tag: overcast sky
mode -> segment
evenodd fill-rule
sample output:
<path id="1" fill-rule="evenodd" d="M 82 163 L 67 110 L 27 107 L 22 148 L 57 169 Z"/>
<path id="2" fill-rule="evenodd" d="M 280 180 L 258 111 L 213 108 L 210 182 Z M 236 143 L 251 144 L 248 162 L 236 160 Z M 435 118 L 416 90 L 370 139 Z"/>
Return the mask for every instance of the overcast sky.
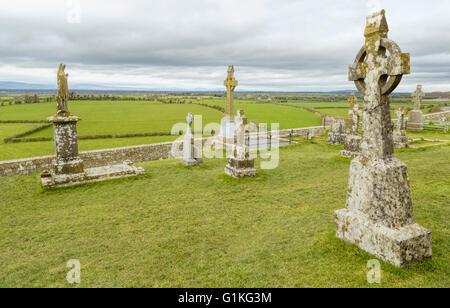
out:
<path id="1" fill-rule="evenodd" d="M 384 7 L 390 29 L 389 37 L 397 42 L 403 51 L 411 53 L 411 75 L 405 76 L 397 91 L 410 91 L 420 82 L 425 91 L 450 90 L 450 0 L 368 0 L 272 0 L 78 0 L 3 0 L 0 6 L 0 80 L 27 82 L 56 85 L 56 71 L 60 62 L 66 62 L 70 86 L 74 87 L 81 84 L 101 84 L 153 89 L 222 89 L 228 64 L 235 64 L 235 78 L 240 82 L 237 90 L 284 91 L 306 91 L 354 89 L 354 85 L 347 81 L 347 70 L 364 40 L 365 16 Z"/>

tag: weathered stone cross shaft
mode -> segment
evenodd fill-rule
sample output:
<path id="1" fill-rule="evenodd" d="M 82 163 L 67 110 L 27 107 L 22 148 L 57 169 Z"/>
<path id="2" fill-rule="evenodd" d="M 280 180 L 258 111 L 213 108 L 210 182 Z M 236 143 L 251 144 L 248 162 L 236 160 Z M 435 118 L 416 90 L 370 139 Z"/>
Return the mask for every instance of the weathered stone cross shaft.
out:
<path id="1" fill-rule="evenodd" d="M 364 101 L 363 138 L 361 146 L 363 156 L 367 158 L 374 156 L 380 158 L 386 158 L 393 156 L 392 127 L 389 105 L 389 94 L 397 87 L 401 80 L 404 74 L 410 74 L 410 58 L 409 53 L 402 53 L 398 45 L 394 41 L 387 39 L 387 34 L 389 30 L 385 16 L 385 11 L 383 11 L 367 16 L 367 25 L 365 31 L 365 43 L 358 53 L 353 64 L 349 65 L 349 80 L 354 81 L 357 88 L 364 96 Z M 388 51 L 390 55 L 385 55 Z"/>
<path id="2" fill-rule="evenodd" d="M 234 102 L 233 93 L 238 83 L 234 76 L 234 66 L 230 65 L 228 69 L 228 74 L 226 80 L 224 81 L 224 85 L 227 89 L 226 113 L 228 119 L 230 120 L 234 120 Z"/>
<path id="3" fill-rule="evenodd" d="M 422 85 L 417 85 L 416 92 L 415 90 L 412 94 L 414 105 L 414 110 L 420 110 L 420 106 L 421 106 L 422 99 L 425 95 L 425 94 L 422 90 Z"/>

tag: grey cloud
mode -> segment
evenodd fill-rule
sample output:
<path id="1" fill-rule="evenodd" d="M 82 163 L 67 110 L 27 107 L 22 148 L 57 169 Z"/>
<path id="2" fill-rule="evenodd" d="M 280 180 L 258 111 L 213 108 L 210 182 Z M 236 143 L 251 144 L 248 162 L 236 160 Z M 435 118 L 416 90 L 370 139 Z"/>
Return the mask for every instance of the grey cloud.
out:
<path id="1" fill-rule="evenodd" d="M 363 32 L 367 10 L 365 1 L 356 0 L 288 1 L 284 0 L 208 1 L 197 0 L 183 1 L 81 1 L 81 24 L 69 24 L 66 19 L 67 9 L 61 0 L 33 1 L 17 0 L 8 4 L 0 13 L 0 65 L 21 68 L 15 75 L 8 74 L 7 69 L 0 70 L 0 80 L 8 80 L 13 77 L 29 81 L 53 80 L 52 72 L 62 60 L 68 64 L 68 70 L 73 70 L 78 78 L 91 82 L 146 85 L 150 88 L 158 87 L 220 87 L 226 67 L 231 62 L 242 69 L 236 72 L 241 89 L 264 90 L 304 90 L 353 88 L 347 80 L 347 68 L 363 42 Z M 416 82 L 448 90 L 450 61 L 450 25 L 447 15 L 450 10 L 450 2 L 437 0 L 423 1 L 385 1 L 379 2 L 386 10 L 392 38 L 397 41 L 405 52 L 411 52 L 412 75 L 404 79 L 403 88 L 411 90 Z M 47 73 L 40 72 L 38 77 L 36 68 L 46 69 Z"/>

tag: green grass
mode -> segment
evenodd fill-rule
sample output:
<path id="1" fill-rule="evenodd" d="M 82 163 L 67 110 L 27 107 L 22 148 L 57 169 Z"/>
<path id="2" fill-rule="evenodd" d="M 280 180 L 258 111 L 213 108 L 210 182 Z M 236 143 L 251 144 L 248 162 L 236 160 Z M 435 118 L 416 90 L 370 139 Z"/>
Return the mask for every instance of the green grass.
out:
<path id="1" fill-rule="evenodd" d="M 446 287 L 450 287 L 450 271 L 448 256 L 450 252 L 449 211 L 450 179 L 449 146 L 397 151 L 397 157 L 407 163 L 416 221 L 433 232 L 433 259 L 415 267 L 399 269 L 382 262 L 381 285 L 371 285 L 366 282 L 367 262 L 374 257 L 334 237 L 334 210 L 345 207 L 349 160 L 338 157 L 339 148 L 312 141 L 281 149 L 279 168 L 272 170 L 262 170 L 256 179 L 234 180 L 223 175 L 224 159 L 206 160 L 204 165 L 197 167 L 183 167 L 175 160 L 154 161 L 142 164 L 148 175 L 133 178 L 88 184 L 71 188 L 52 190 L 44 192 L 40 189 L 38 176 L 1 177 L 2 197 L 0 211 L 2 235 L 0 239 L 0 287 L 70 287 L 65 278 L 68 270 L 65 265 L 69 259 L 78 259 L 81 263 L 81 287 Z"/>
<path id="2" fill-rule="evenodd" d="M 235 110 L 243 109 L 247 118 L 251 121 L 258 123 L 266 123 L 270 127 L 271 123 L 280 123 L 280 129 L 284 129 L 305 127 L 314 126 L 321 126 L 321 121 L 320 116 L 302 109 L 295 108 L 287 106 L 278 105 L 256 101 L 252 102 L 237 100 L 235 102 Z M 202 103 L 214 106 L 218 106 L 225 107 L 225 99 L 221 100 L 215 99 L 214 100 L 200 101 Z"/>
<path id="3" fill-rule="evenodd" d="M 43 124 L 39 124 L 13 123 L 0 123 L 0 144 L 4 143 L 4 139 L 27 131 L 40 126 Z"/>
<path id="4" fill-rule="evenodd" d="M 162 132 L 170 132 L 174 123 L 186 122 L 186 117 L 189 111 L 195 115 L 203 115 L 203 125 L 212 122 L 220 123 L 223 114 L 213 109 L 195 105 L 169 104 L 143 102 L 121 101 L 74 101 L 70 103 L 71 113 L 83 119 L 78 124 L 78 132 L 80 136 L 91 135 L 124 134 L 139 133 Z M 10 112 L 1 114 L 0 119 L 17 120 L 17 119 L 28 120 L 43 120 L 55 113 L 55 108 L 54 103 L 22 105 L 4 107 L 5 109 L 10 108 Z M 26 137 L 52 137 L 52 127 L 32 134 Z"/>

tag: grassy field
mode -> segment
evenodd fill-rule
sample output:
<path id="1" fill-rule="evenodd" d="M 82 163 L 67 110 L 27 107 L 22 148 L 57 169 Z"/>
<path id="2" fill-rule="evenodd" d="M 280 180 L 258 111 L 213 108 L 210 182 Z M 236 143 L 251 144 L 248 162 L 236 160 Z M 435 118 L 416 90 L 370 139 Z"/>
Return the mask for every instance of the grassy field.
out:
<path id="1" fill-rule="evenodd" d="M 416 221 L 433 232 L 433 259 L 415 267 L 399 269 L 382 262 L 381 285 L 371 285 L 366 282 L 367 261 L 375 257 L 334 238 L 334 210 L 344 208 L 350 160 L 337 156 L 342 147 L 328 146 L 321 139 L 280 149 L 280 166 L 273 170 L 262 170 L 256 179 L 234 180 L 223 175 L 225 159 L 206 160 L 204 165 L 192 168 L 182 166 L 175 160 L 154 161 L 142 164 L 148 175 L 43 192 L 40 187 L 38 176 L 0 177 L 2 192 L 0 211 L 2 235 L 0 239 L 0 287 L 70 287 L 65 278 L 68 270 L 65 265 L 69 259 L 78 259 L 81 263 L 81 287 L 446 287 L 450 287 L 450 232 L 448 222 L 450 218 L 450 167 L 448 163 L 450 145 L 417 150 L 399 150 L 396 155 L 408 165 Z"/>
<path id="2" fill-rule="evenodd" d="M 82 118 L 78 125 L 79 136 L 90 135 L 125 134 L 136 133 L 159 132 L 170 132 L 172 127 L 175 123 L 184 122 L 189 111 L 190 112 L 203 116 L 204 125 L 209 122 L 219 122 L 223 115 L 222 113 L 213 109 L 195 105 L 175 104 L 165 104 L 153 102 L 111 101 L 75 101 L 70 104 L 71 113 Z M 0 120 L 44 120 L 49 116 L 55 113 L 55 103 L 44 103 L 42 104 L 21 105 L 2 107 L 9 110 L 5 113 L 0 113 Z M 52 137 L 52 127 L 32 134 L 26 137 Z"/>
<path id="3" fill-rule="evenodd" d="M 225 116 L 220 111 L 210 108 L 193 104 L 164 104 L 159 102 L 119 101 L 70 101 L 70 107 L 71 113 L 82 118 L 77 127 L 79 136 L 96 135 L 111 135 L 141 133 L 170 132 L 174 123 L 185 123 L 187 113 L 191 112 L 195 115 L 202 115 L 203 127 L 211 122 L 218 123 Z M 321 125 L 320 117 L 305 110 L 291 107 L 259 103 L 253 103 L 244 100 L 236 103 L 235 109 L 244 109 L 249 120 L 260 123 L 280 123 L 280 129 Z M 0 124 L 0 160 L 6 160 L 48 155 L 54 153 L 53 142 L 40 142 L 9 144 L 1 144 L 4 139 L 33 128 L 35 124 Z M 50 103 L 11 105 L 0 107 L 0 120 L 44 120 L 49 116 L 55 113 L 55 102 Z M 168 141 L 175 140 L 174 136 L 162 136 L 160 137 L 150 137 L 86 140 L 80 140 L 79 145 L 81 151 Z M 50 127 L 25 136 L 27 138 L 52 137 L 53 133 L 52 128 Z M 199 101 L 199 103 L 225 107 L 225 99 L 209 99 Z"/>
<path id="4" fill-rule="evenodd" d="M 15 123 L 0 123 L 0 144 L 3 143 L 5 138 L 13 136 L 27 131 L 42 125 L 43 124 L 39 124 Z"/>

